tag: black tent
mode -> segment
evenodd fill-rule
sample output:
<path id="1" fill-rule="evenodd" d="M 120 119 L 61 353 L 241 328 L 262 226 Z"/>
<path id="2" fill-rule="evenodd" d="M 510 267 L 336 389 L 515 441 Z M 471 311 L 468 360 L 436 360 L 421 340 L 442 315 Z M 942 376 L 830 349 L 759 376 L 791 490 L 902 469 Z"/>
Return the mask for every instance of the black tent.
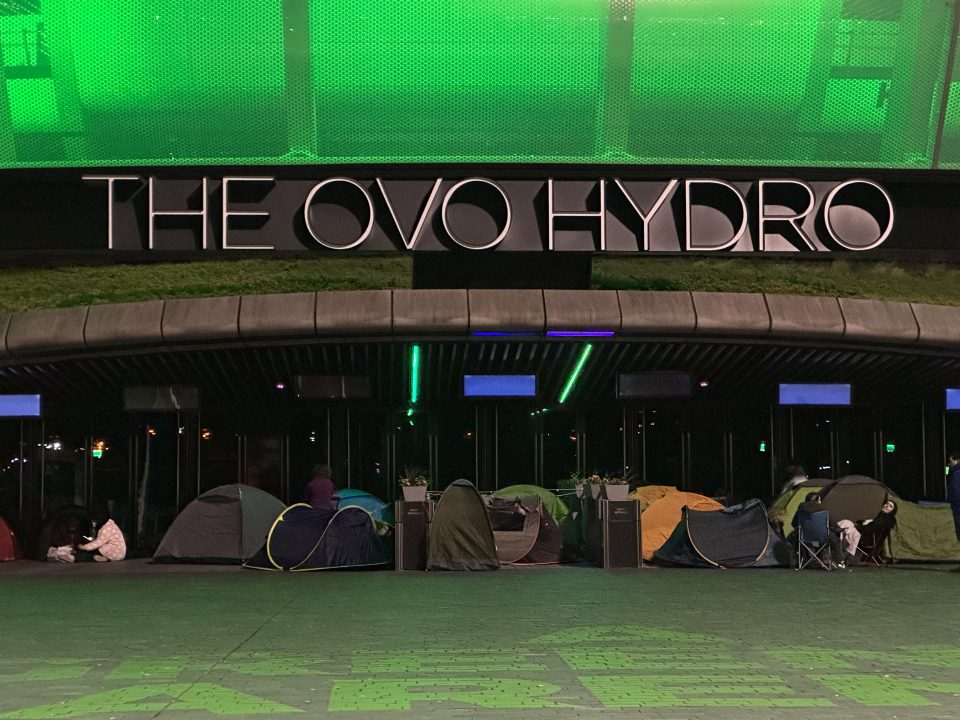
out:
<path id="1" fill-rule="evenodd" d="M 478 492 L 469 481 L 461 479 L 453 482 L 445 490 L 435 509 L 429 532 L 427 570 L 496 570 L 499 565 L 493 533 L 484 503 Z"/>
<path id="2" fill-rule="evenodd" d="M 262 548 L 244 567 L 259 569 L 302 571 L 385 565 L 393 562 L 393 543 L 385 535 L 389 527 L 375 522 L 369 512 L 359 507 L 351 506 L 338 510 L 314 507 L 304 504 L 296 504 L 285 509 L 275 521 Z"/>
<path id="3" fill-rule="evenodd" d="M 262 545 L 274 521 L 284 508 L 283 503 L 272 495 L 255 487 L 241 484 L 232 484 L 216 487 L 193 500 L 174 520 L 154 554 L 154 562 L 187 562 L 213 564 L 239 564 L 253 556 Z"/>
<path id="4" fill-rule="evenodd" d="M 683 518 L 667 541 L 655 554 L 654 558 L 666 564 L 698 567 L 742 568 L 747 567 L 777 567 L 789 565 L 791 554 L 788 546 L 771 528 L 768 522 L 766 508 L 760 500 L 754 499 L 741 504 L 720 510 L 706 511 L 684 509 Z"/>
<path id="5" fill-rule="evenodd" d="M 875 479 L 861 475 L 849 475 L 840 478 L 829 487 L 821 491 L 823 509 L 828 512 L 831 524 L 845 518 L 854 522 L 874 518 L 880 511 L 887 498 L 896 496 L 890 489 Z"/>
<path id="6" fill-rule="evenodd" d="M 523 496 L 514 500 L 504 498 L 490 497 L 488 512 L 493 532 L 498 558 L 502 564 L 551 564 L 560 562 L 563 548 L 563 535 L 538 496 Z"/>

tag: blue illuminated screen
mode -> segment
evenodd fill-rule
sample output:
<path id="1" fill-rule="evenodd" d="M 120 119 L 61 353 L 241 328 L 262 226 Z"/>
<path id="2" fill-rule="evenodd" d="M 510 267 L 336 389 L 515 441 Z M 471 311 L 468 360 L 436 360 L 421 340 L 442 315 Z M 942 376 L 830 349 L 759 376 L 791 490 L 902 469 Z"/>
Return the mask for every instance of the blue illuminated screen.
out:
<path id="1" fill-rule="evenodd" d="M 947 388 L 945 391 L 945 410 L 960 410 L 960 388 Z"/>
<path id="2" fill-rule="evenodd" d="M 40 395 L 0 395 L 0 417 L 39 417 L 41 413 L 40 410 Z"/>
<path id="3" fill-rule="evenodd" d="M 786 405 L 850 406 L 851 402 L 851 384 L 779 384 L 779 404 Z"/>
<path id="4" fill-rule="evenodd" d="M 463 375 L 464 397 L 536 397 L 536 375 Z"/>

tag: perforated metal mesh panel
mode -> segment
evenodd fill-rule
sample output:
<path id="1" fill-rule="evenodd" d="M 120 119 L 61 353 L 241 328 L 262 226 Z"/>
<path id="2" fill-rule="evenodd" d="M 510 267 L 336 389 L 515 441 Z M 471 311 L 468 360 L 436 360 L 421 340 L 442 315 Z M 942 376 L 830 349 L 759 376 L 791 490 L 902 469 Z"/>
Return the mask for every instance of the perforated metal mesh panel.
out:
<path id="1" fill-rule="evenodd" d="M 0 0 L 0 167 L 224 163 L 263 164 L 382 162 L 555 162 L 931 168 L 960 166 L 960 91 L 947 67 L 953 48 L 955 0 L 459 0 Z"/>

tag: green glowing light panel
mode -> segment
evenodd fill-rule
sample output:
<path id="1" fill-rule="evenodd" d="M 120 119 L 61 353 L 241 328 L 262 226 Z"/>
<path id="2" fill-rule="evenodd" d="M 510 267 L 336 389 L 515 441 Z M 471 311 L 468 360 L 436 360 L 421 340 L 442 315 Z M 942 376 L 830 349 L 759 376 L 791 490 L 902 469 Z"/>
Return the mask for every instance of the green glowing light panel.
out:
<path id="1" fill-rule="evenodd" d="M 0 0 L 0 167 L 447 162 L 666 164 L 906 168 L 960 168 L 960 94 L 954 26 L 957 0 L 643 0 L 229 0 Z"/>

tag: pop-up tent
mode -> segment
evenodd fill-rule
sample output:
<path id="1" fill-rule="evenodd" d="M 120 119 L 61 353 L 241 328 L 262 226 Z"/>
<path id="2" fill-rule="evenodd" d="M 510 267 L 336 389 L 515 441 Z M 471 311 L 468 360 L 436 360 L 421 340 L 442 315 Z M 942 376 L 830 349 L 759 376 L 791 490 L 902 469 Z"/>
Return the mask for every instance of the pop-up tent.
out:
<path id="1" fill-rule="evenodd" d="M 376 523 L 368 511 L 356 506 L 349 506 L 335 511 L 299 503 L 286 508 L 275 520 L 260 551 L 243 566 L 256 569 L 302 571 L 365 567 L 393 564 L 393 542 L 387 536 L 389 529 L 388 525 Z"/>
<path id="2" fill-rule="evenodd" d="M 7 562 L 19 560 L 22 556 L 16 536 L 10 526 L 4 518 L 0 517 L 0 562 Z"/>
<path id="3" fill-rule="evenodd" d="M 565 502 L 554 493 L 543 487 L 532 485 L 511 485 L 503 488 L 493 493 L 491 497 L 514 500 L 533 495 L 538 497 L 549 515 L 561 531 L 564 545 L 571 549 L 575 548 L 578 541 L 578 529 L 576 519 L 572 516 L 569 508 Z"/>
<path id="4" fill-rule="evenodd" d="M 337 509 L 342 509 L 350 506 L 364 508 L 377 521 L 386 523 L 392 526 L 395 525 L 394 511 L 393 506 L 381 500 L 373 494 L 363 490 L 351 488 L 344 488 L 336 491 L 333 496 L 337 503 Z"/>
<path id="5" fill-rule="evenodd" d="M 500 566 L 492 530 L 484 502 L 475 488 L 469 481 L 461 479 L 453 482 L 445 489 L 435 509 L 429 532 L 427 570 L 495 570 Z"/>
<path id="6" fill-rule="evenodd" d="M 514 500 L 492 497 L 488 509 L 498 557 L 501 564 L 551 564 L 560 562 L 563 548 L 563 535 L 538 496 L 530 495 Z"/>
<path id="7" fill-rule="evenodd" d="M 741 504 L 720 510 L 706 511 L 684 509 L 682 519 L 670 537 L 655 555 L 655 559 L 666 564 L 699 567 L 737 568 L 789 566 L 791 554 L 788 546 L 768 525 L 766 508 L 760 500 L 754 499 Z"/>
<path id="8" fill-rule="evenodd" d="M 269 493 L 249 485 L 233 484 L 217 487 L 199 496 L 180 513 L 171 525 L 154 554 L 153 562 L 177 562 L 215 564 L 239 564 L 251 557 L 261 548 L 271 525 L 284 508 L 283 503 Z"/>
<path id="9" fill-rule="evenodd" d="M 943 503 L 921 505 L 897 499 L 897 522 L 890 534 L 892 556 L 898 560 L 937 561 L 960 561 L 960 544 L 957 540 L 952 512 L 949 504 Z"/>
<path id="10" fill-rule="evenodd" d="M 723 505 L 715 500 L 698 494 L 678 491 L 674 490 L 663 495 L 649 504 L 641 513 L 641 545 L 643 558 L 650 561 L 656 552 L 666 542 L 682 519 L 684 508 L 701 511 L 723 510 Z"/>
<path id="11" fill-rule="evenodd" d="M 874 518 L 879 513 L 884 502 L 889 498 L 895 497 L 895 493 L 875 479 L 860 475 L 849 475 L 840 478 L 834 483 L 821 491 L 823 509 L 828 512 L 831 524 L 845 518 L 855 522 Z"/>

